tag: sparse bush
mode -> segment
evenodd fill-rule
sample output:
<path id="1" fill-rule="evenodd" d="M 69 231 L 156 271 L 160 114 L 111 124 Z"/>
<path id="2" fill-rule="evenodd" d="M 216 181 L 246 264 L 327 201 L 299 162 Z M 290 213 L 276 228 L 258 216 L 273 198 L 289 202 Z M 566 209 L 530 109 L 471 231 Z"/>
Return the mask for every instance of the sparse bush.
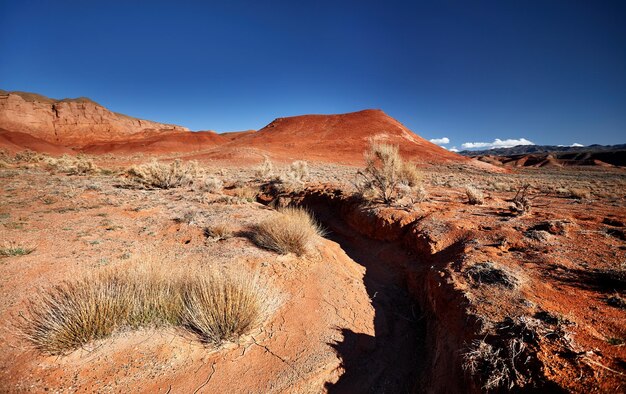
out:
<path id="1" fill-rule="evenodd" d="M 107 337 L 118 330 L 129 328 L 172 326 L 176 325 L 185 327 L 199 335 L 202 341 L 216 344 L 234 339 L 261 321 L 272 302 L 269 292 L 262 286 L 257 278 L 242 274 L 236 276 L 204 272 L 185 273 L 181 271 L 173 271 L 160 266 L 141 266 L 123 270 L 110 270 L 90 275 L 78 280 L 63 282 L 36 295 L 27 305 L 27 313 L 20 324 L 26 336 L 38 349 L 51 354 L 62 354 L 82 346 L 90 341 Z"/>
<path id="2" fill-rule="evenodd" d="M 192 161 L 183 166 L 181 160 L 176 160 L 168 165 L 154 160 L 153 162 L 132 167 L 126 172 L 130 177 L 145 186 L 164 189 L 187 186 L 191 184 L 197 173 L 197 163 Z"/>
<path id="3" fill-rule="evenodd" d="M 261 180 L 265 180 L 270 178 L 273 174 L 274 169 L 273 164 L 267 157 L 265 157 L 263 162 L 260 166 L 256 168 L 255 173 L 256 178 Z"/>
<path id="4" fill-rule="evenodd" d="M 256 226 L 253 238 L 253 241 L 259 246 L 283 254 L 293 253 L 298 256 L 302 256 L 311 250 L 318 236 L 323 236 L 324 232 L 320 226 L 311 216 L 306 210 L 299 208 L 287 207 L 282 209 L 275 215 Z"/>
<path id="5" fill-rule="evenodd" d="M 366 165 L 365 169 L 358 171 L 355 186 L 359 195 L 366 201 L 375 199 L 379 199 L 386 204 L 390 204 L 399 198 L 398 192 L 406 194 L 407 190 L 403 185 L 410 187 L 416 187 L 421 181 L 421 176 L 415 165 L 404 162 L 399 153 L 398 147 L 384 144 L 372 143 L 369 149 L 365 154 Z"/>
<path id="6" fill-rule="evenodd" d="M 484 196 L 482 192 L 478 189 L 472 186 L 466 186 L 465 188 L 465 192 L 468 199 L 469 204 L 476 205 L 480 205 L 484 204 Z"/>

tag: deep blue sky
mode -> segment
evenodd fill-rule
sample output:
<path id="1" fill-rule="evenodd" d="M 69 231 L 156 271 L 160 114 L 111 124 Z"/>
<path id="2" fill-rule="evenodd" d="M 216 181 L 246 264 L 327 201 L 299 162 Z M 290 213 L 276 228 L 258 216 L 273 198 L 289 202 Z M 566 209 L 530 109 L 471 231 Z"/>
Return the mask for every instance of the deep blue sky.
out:
<path id="1" fill-rule="evenodd" d="M 117 112 L 148 119 L 184 125 L 195 130 L 207 129 L 226 131 L 261 128 L 276 117 L 312 113 L 339 113 L 379 107 L 425 138 L 449 137 L 450 147 L 472 142 L 525 138 L 539 144 L 626 143 L 626 1 L 434 1 L 429 3 L 380 1 L 279 2 L 253 1 L 212 2 L 158 1 L 54 1 L 0 0 L 0 85 L 1 89 L 31 91 L 57 98 L 87 96 Z"/>

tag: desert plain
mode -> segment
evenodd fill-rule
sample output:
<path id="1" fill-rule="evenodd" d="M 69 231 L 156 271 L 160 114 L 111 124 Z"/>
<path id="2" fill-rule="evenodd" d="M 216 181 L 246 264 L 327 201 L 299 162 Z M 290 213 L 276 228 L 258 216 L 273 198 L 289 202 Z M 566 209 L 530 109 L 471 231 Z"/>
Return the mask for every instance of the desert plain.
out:
<path id="1" fill-rule="evenodd" d="M 88 99 L 56 100 L 30 93 L 1 91 L 0 102 L 0 392 L 10 392 L 313 393 L 406 392 L 622 392 L 626 384 L 626 173 L 622 167 L 601 162 L 580 165 L 549 160 L 537 166 L 467 158 L 430 143 L 378 109 L 338 115 L 307 115 L 277 119 L 261 129 L 221 134 L 142 120 L 112 112 Z M 198 309 L 220 301 L 219 330 L 201 325 Z M 142 302 L 108 316 L 110 304 L 122 309 L 128 286 Z M 86 293 L 94 303 L 79 304 Z"/>

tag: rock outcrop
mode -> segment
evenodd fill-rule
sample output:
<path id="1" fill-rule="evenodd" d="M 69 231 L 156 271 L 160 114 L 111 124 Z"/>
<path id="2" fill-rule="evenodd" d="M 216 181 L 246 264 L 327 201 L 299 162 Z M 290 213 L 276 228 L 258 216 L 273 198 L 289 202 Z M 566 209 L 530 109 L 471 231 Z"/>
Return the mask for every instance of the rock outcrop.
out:
<path id="1" fill-rule="evenodd" d="M 186 127 L 159 123 L 135 118 L 113 112 L 87 98 L 57 100 L 31 93 L 17 92 L 9 92 L 0 90 L 0 128 L 15 132 L 22 132 L 52 143 L 73 146 L 82 146 L 94 143 L 128 140 L 137 137 L 144 138 L 147 131 L 160 132 L 180 132 L 189 131 Z"/>

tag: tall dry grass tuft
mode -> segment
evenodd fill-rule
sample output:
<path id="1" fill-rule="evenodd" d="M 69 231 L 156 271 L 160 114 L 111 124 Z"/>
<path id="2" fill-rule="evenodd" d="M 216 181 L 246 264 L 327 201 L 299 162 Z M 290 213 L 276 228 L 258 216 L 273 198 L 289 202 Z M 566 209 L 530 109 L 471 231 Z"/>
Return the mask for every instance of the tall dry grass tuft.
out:
<path id="1" fill-rule="evenodd" d="M 261 322 L 272 303 L 268 301 L 269 296 L 266 290 L 260 283 L 258 277 L 248 276 L 228 277 L 218 274 L 210 278 L 202 277 L 192 281 L 184 288 L 183 297 L 183 320 L 185 325 L 199 335 L 204 342 L 218 344 L 224 341 L 234 340 Z"/>
<path id="2" fill-rule="evenodd" d="M 288 207 L 280 209 L 278 214 L 268 219 L 256 226 L 253 239 L 258 246 L 283 254 L 293 253 L 299 256 L 307 254 L 313 247 L 319 236 L 323 236 L 325 232 L 306 210 L 301 208 Z"/>
<path id="3" fill-rule="evenodd" d="M 275 304 L 275 298 L 257 278 L 244 273 L 229 275 L 203 270 L 193 272 L 165 269 L 163 265 L 142 265 L 127 269 L 113 269 L 90 275 L 74 281 L 65 281 L 35 295 L 26 306 L 26 312 L 20 325 L 25 335 L 36 348 L 51 354 L 63 354 L 78 348 L 94 340 L 105 338 L 122 329 L 135 329 L 149 327 L 182 326 L 199 335 L 202 341 L 215 344 L 235 339 L 260 322 Z"/>
<path id="4" fill-rule="evenodd" d="M 191 184 L 198 171 L 198 167 L 197 162 L 193 161 L 183 165 L 180 160 L 176 160 L 168 165 L 155 160 L 149 163 L 131 167 L 127 172 L 130 177 L 145 186 L 164 189 L 187 186 Z"/>

